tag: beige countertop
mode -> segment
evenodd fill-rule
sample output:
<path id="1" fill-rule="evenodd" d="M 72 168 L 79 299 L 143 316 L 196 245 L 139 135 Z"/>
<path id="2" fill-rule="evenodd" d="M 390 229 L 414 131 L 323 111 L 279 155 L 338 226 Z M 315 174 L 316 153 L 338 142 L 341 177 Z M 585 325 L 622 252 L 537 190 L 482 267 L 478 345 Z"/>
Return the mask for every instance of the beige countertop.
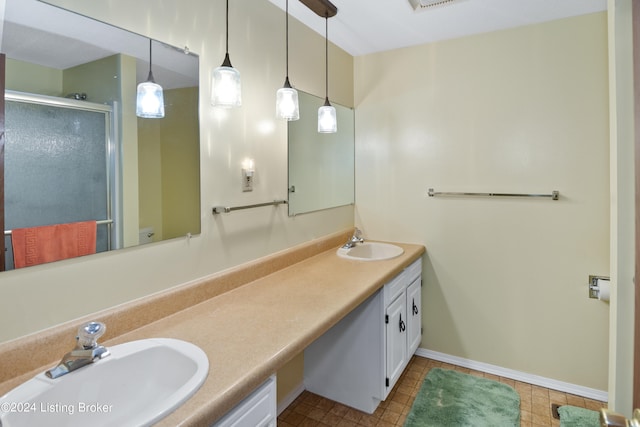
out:
<path id="1" fill-rule="evenodd" d="M 269 377 L 352 310 L 425 252 L 424 245 L 397 244 L 404 248 L 404 254 L 394 259 L 371 262 L 356 261 L 339 258 L 335 252 L 336 246 L 288 266 L 128 332 L 121 334 L 105 342 L 106 347 L 139 339 L 159 337 L 180 339 L 196 344 L 207 354 L 210 364 L 208 377 L 198 391 L 180 407 L 157 424 L 159 426 L 208 426 L 223 415 Z M 32 375 L 32 371 L 0 383 L 0 396 Z"/>

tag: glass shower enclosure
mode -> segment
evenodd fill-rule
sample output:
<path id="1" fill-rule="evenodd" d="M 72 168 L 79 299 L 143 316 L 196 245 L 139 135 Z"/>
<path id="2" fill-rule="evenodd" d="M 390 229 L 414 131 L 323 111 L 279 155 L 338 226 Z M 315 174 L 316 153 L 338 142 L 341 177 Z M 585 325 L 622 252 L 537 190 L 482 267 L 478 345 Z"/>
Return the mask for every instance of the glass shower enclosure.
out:
<path id="1" fill-rule="evenodd" d="M 114 141 L 113 106 L 69 99 L 5 91 L 5 228 L 6 268 L 13 269 L 13 258 L 11 239 L 11 229 L 93 220 L 97 221 L 96 252 L 108 251 L 117 243 L 117 225 L 114 216 L 116 202 L 113 191 L 117 166 L 117 146 Z"/>

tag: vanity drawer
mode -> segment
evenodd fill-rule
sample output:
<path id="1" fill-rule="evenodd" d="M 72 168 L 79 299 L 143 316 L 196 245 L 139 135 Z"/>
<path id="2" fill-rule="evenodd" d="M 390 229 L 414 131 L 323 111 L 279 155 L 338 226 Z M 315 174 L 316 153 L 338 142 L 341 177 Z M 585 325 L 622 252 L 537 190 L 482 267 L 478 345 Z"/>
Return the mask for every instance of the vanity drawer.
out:
<path id="1" fill-rule="evenodd" d="M 408 266 L 404 271 L 405 271 L 407 283 L 411 283 L 417 278 L 421 276 L 422 272 L 422 260 L 423 259 L 419 258 Z"/>
<path id="2" fill-rule="evenodd" d="M 384 305 L 385 307 L 394 301 L 397 297 L 403 293 L 406 288 L 407 284 L 406 280 L 405 271 L 403 271 L 386 284 L 383 289 L 384 297 Z"/>
<path id="3" fill-rule="evenodd" d="M 212 425 L 212 427 L 244 427 L 248 426 L 265 427 L 275 427 L 277 416 L 276 391 L 276 377 L 274 375 L 254 391 L 221 419 Z"/>
<path id="4" fill-rule="evenodd" d="M 422 270 L 422 262 L 421 258 L 419 258 L 411 264 L 384 286 L 383 290 L 384 296 L 384 305 L 385 307 L 392 303 L 395 299 L 405 291 L 406 287 L 410 284 L 417 278 L 421 276 Z"/>

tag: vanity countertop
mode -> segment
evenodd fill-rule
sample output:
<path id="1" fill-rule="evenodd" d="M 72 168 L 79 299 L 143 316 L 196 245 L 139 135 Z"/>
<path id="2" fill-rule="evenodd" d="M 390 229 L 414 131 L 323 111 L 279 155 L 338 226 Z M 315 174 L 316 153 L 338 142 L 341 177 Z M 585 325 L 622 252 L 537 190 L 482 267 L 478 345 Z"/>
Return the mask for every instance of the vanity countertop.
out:
<path id="1" fill-rule="evenodd" d="M 105 346 L 141 339 L 158 337 L 175 338 L 191 342 L 203 349 L 209 358 L 210 370 L 206 380 L 198 391 L 179 408 L 159 422 L 157 426 L 208 426 L 231 409 L 247 395 L 377 290 L 425 252 L 424 245 L 399 244 L 405 253 L 393 259 L 371 262 L 363 262 L 339 258 L 334 247 L 175 313 L 106 341 Z M 0 385 L 0 395 L 7 391 L 4 383 Z"/>

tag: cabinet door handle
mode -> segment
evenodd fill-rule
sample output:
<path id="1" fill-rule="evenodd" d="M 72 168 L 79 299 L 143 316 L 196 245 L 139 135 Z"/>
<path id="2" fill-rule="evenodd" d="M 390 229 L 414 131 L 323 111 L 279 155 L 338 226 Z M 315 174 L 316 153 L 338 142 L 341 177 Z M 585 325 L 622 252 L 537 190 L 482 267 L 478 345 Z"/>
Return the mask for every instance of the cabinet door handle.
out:
<path id="1" fill-rule="evenodd" d="M 415 301 L 415 297 L 412 301 L 413 307 L 413 314 L 416 315 L 419 313 L 418 307 L 416 306 Z"/>
<path id="2" fill-rule="evenodd" d="M 404 332 L 406 330 L 406 326 L 404 320 L 403 322 L 402 318 L 400 313 L 399 328 L 400 332 Z"/>

